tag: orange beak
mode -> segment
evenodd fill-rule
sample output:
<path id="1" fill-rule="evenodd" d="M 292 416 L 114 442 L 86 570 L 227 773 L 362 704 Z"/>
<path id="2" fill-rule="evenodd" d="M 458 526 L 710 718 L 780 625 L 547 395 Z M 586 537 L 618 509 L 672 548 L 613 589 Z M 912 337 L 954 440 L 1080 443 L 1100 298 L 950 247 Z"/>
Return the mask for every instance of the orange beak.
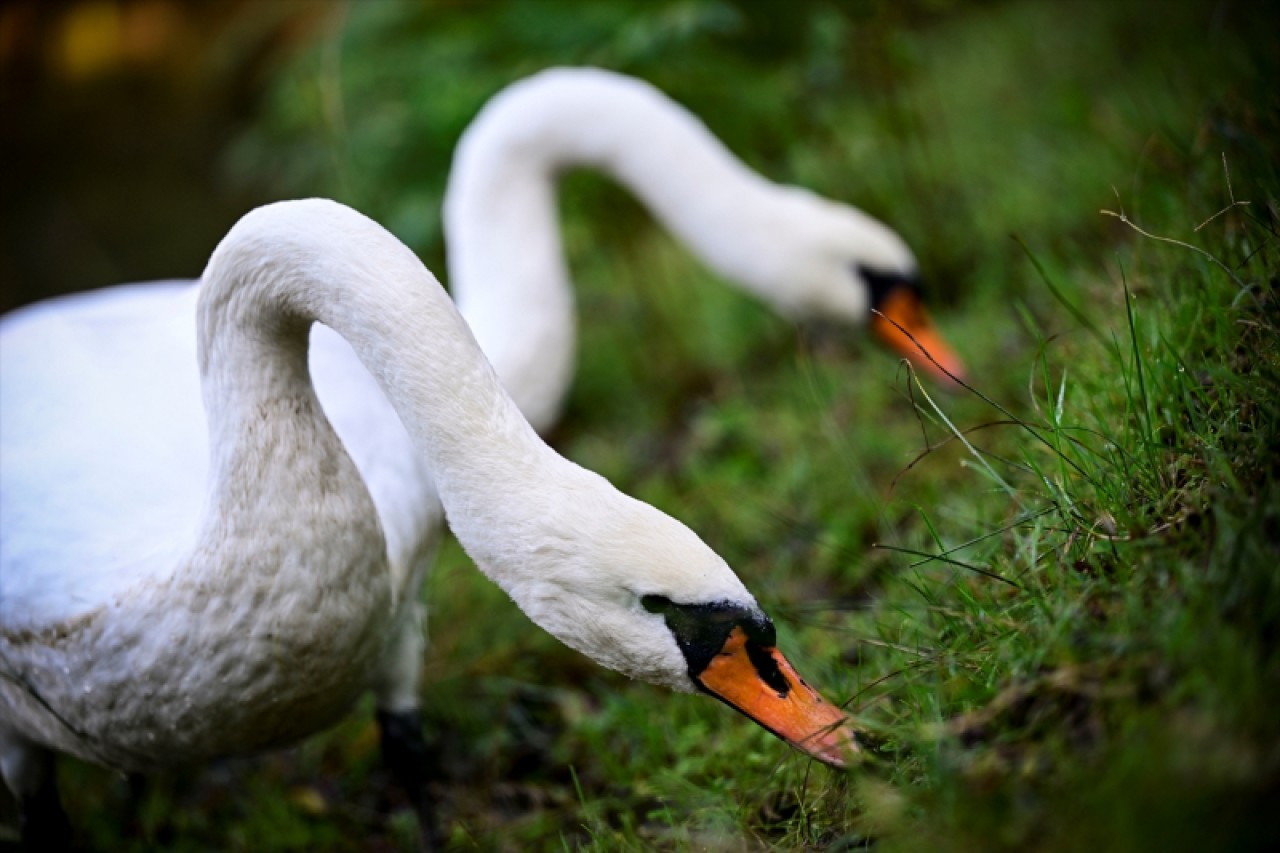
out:
<path id="1" fill-rule="evenodd" d="M 802 679 L 776 648 L 751 643 L 741 627 L 733 627 L 722 648 L 695 678 L 704 689 L 798 749 L 825 763 L 837 767 L 846 767 L 853 761 L 858 749 L 850 722 L 840 708 L 828 702 Z"/>
<path id="2" fill-rule="evenodd" d="M 965 381 L 965 370 L 959 358 L 940 336 L 915 292 L 907 288 L 897 288 L 886 295 L 872 318 L 871 326 L 873 334 L 887 347 L 906 358 L 919 370 L 927 374 L 945 387 L 956 387 L 956 380 Z"/>

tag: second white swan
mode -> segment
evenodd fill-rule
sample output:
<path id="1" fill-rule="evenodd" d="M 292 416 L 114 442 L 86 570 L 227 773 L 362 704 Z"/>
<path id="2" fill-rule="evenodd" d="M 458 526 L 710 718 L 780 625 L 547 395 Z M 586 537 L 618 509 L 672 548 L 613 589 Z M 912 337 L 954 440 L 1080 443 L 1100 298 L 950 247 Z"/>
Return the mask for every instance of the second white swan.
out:
<path id="1" fill-rule="evenodd" d="M 702 260 L 727 279 L 794 319 L 818 318 L 852 327 L 869 326 L 878 339 L 945 386 L 964 372 L 959 358 L 941 337 L 922 306 L 917 260 L 892 229 L 861 211 L 797 187 L 774 184 L 745 166 L 691 113 L 644 81 L 598 68 L 554 68 L 519 81 L 493 96 L 460 138 L 451 167 L 444 210 L 450 288 L 461 311 L 502 380 L 532 424 L 543 434 L 555 423 L 572 379 L 576 337 L 572 288 L 562 252 L 555 189 L 561 172 L 580 167 L 599 169 L 627 187 Z"/>

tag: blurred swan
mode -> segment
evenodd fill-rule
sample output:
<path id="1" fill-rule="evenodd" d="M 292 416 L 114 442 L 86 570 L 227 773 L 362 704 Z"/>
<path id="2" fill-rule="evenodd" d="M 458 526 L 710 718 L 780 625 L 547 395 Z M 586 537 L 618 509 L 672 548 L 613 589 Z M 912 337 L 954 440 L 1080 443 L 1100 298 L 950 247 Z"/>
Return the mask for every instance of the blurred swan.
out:
<path id="1" fill-rule="evenodd" d="M 773 625 L 725 562 L 681 524 L 548 449 L 511 402 L 450 300 L 413 254 L 378 225 L 334 201 L 310 200 L 269 205 L 245 216 L 217 246 L 203 275 L 194 315 L 137 314 L 132 302 L 101 299 L 59 338 L 45 338 L 54 308 L 12 315 L 3 326 L 3 585 L 0 600 L 0 770 L 24 809 L 26 841 L 65 841 L 65 825 L 51 781 L 51 749 L 123 770 L 136 771 L 264 750 L 302 738 L 334 722 L 373 682 L 418 596 L 416 572 L 384 540 L 379 508 L 317 398 L 308 372 L 308 330 L 320 321 L 349 343 L 400 419 L 458 538 L 474 561 L 535 623 L 606 667 L 674 690 L 710 692 L 822 761 L 842 765 L 857 747 L 843 714 L 800 680 L 774 646 Z M 185 318 L 197 327 L 194 359 L 182 334 L 167 335 L 166 321 Z M 192 437 L 208 437 L 204 463 L 192 458 Z M 186 371 L 197 375 L 202 402 L 190 400 Z"/>
<path id="2" fill-rule="evenodd" d="M 450 283 L 454 299 L 508 390 L 533 425 L 543 434 L 555 423 L 573 375 L 575 326 L 572 292 L 560 242 L 555 193 L 558 175 L 574 166 L 600 169 L 627 187 L 708 266 L 793 319 L 815 318 L 853 326 L 868 325 L 879 339 L 944 385 L 964 373 L 959 359 L 938 334 L 921 303 L 916 260 L 898 234 L 859 210 L 799 188 L 771 183 L 744 165 L 692 114 L 644 81 L 600 69 L 557 67 L 512 84 L 492 98 L 465 131 L 455 151 L 443 208 Z M 912 337 L 934 358 L 924 357 Z"/>

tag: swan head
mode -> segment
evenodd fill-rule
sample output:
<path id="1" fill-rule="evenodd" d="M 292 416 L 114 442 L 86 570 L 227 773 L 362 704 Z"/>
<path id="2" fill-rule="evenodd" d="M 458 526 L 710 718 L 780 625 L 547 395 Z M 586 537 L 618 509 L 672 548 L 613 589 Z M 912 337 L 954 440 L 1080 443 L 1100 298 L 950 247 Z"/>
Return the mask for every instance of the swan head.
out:
<path id="1" fill-rule="evenodd" d="M 716 697 L 802 751 L 832 765 L 846 766 L 858 749 L 846 715 L 803 680 L 777 648 L 774 625 L 726 562 L 683 524 L 647 504 L 621 494 L 599 476 L 566 462 L 573 471 L 554 486 L 544 477 L 537 499 L 542 512 L 525 517 L 531 538 L 522 542 L 506 539 L 507 554 L 486 557 L 469 547 L 484 571 L 499 583 L 537 625 L 597 662 L 630 677 L 684 692 L 702 692 Z M 515 571 L 495 569 L 495 562 L 518 561 Z"/>
<path id="2" fill-rule="evenodd" d="M 782 313 L 797 319 L 844 325 L 868 325 L 875 339 L 908 362 L 946 387 L 965 376 L 962 362 L 936 329 L 926 310 L 916 260 L 902 238 L 886 225 L 857 209 L 795 187 L 778 187 L 779 196 L 762 242 L 774 248 L 756 269 L 743 272 L 755 290 Z"/>

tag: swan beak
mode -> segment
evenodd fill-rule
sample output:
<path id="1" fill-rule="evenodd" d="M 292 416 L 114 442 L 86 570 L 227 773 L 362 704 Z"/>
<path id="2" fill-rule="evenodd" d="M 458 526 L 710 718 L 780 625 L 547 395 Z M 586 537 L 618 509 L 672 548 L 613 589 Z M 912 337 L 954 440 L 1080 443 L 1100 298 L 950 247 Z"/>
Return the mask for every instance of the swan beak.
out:
<path id="1" fill-rule="evenodd" d="M 837 767 L 847 767 L 854 761 L 858 748 L 849 720 L 839 707 L 828 702 L 804 681 L 776 648 L 751 642 L 741 627 L 734 627 L 721 650 L 695 678 L 701 687 L 798 749 L 827 764 Z"/>
<path id="2" fill-rule="evenodd" d="M 958 356 L 942 338 L 925 310 L 917 293 L 909 288 L 901 287 L 893 290 L 884 297 L 871 321 L 872 333 L 887 347 L 907 359 L 919 370 L 927 374 L 944 387 L 955 388 L 958 380 L 964 381 L 966 375 L 964 367 Z"/>

